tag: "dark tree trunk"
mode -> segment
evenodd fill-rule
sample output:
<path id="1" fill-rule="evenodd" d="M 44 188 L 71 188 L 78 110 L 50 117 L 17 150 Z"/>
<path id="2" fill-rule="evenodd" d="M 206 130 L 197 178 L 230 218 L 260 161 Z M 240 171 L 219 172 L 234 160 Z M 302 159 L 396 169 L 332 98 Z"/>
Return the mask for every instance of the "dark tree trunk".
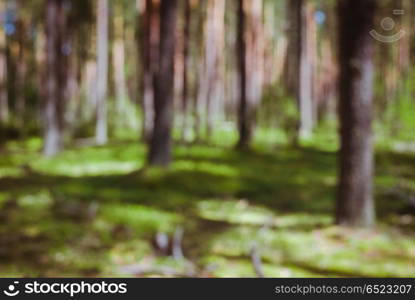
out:
<path id="1" fill-rule="evenodd" d="M 191 5 L 191 0 L 185 0 L 184 20 L 183 39 L 183 61 L 184 65 L 183 70 L 183 78 L 182 101 L 182 118 L 183 118 L 181 131 L 182 139 L 183 141 L 187 141 L 189 136 L 189 95 L 190 97 L 189 88 L 189 80 L 190 58 L 190 37 L 191 15 L 192 10 Z"/>
<path id="2" fill-rule="evenodd" d="M 339 110 L 341 126 L 340 133 L 341 140 L 340 163 L 340 179 L 338 192 L 336 221 L 338 225 L 355 226 L 370 226 L 374 224 L 375 217 L 372 181 L 373 177 L 373 148 L 372 141 L 373 137 L 371 125 L 372 119 L 373 75 L 373 41 L 369 33 L 373 26 L 376 4 L 376 0 L 341 0 L 338 9 L 339 26 L 340 100 Z"/>
<path id="3" fill-rule="evenodd" d="M 287 10 L 287 36 L 288 40 L 287 51 L 285 59 L 284 74 L 283 82 L 286 90 L 289 94 L 294 96 L 296 92 L 298 79 L 299 61 L 299 42 L 300 38 L 299 35 L 301 31 L 300 28 L 300 17 L 299 8 L 301 3 L 297 0 L 286 0 Z"/>
<path id="4" fill-rule="evenodd" d="M 154 0 L 145 0 L 145 10 L 142 24 L 144 29 L 142 41 L 143 75 L 142 84 L 142 107 L 143 113 L 142 134 L 144 141 L 150 141 L 154 125 L 154 82 L 153 82 L 158 62 L 158 55 L 160 27 L 159 22 L 159 3 Z"/>
<path id="5" fill-rule="evenodd" d="M 177 0 L 162 0 L 160 10 L 160 33 L 159 62 L 159 68 L 155 76 L 154 86 L 155 88 L 155 100 L 154 98 L 155 117 L 154 128 L 151 140 L 149 156 L 149 164 L 155 166 L 161 166 L 165 167 L 169 165 L 171 161 L 171 134 L 173 122 L 173 107 L 174 85 L 174 71 L 175 51 L 176 37 L 175 37 L 177 17 Z"/>
<path id="6" fill-rule="evenodd" d="M 250 123 L 250 112 L 249 105 L 247 97 L 247 92 L 246 85 L 247 87 L 246 48 L 246 41 L 245 37 L 246 25 L 246 17 L 244 9 L 244 0 L 238 0 L 238 19 L 237 40 L 238 62 L 239 84 L 239 109 L 238 113 L 239 127 L 239 137 L 238 148 L 244 148 L 248 145 L 252 137 L 252 133 Z"/>
<path id="7" fill-rule="evenodd" d="M 46 46 L 46 104 L 44 112 L 45 113 L 44 140 L 44 155 L 51 156 L 56 154 L 62 149 L 62 135 L 64 123 L 63 119 L 65 79 L 64 77 L 65 71 L 62 64 L 65 59 L 62 52 L 66 28 L 66 16 L 63 1 L 59 0 L 48 0 L 46 10 L 46 38 L 47 36 Z"/>

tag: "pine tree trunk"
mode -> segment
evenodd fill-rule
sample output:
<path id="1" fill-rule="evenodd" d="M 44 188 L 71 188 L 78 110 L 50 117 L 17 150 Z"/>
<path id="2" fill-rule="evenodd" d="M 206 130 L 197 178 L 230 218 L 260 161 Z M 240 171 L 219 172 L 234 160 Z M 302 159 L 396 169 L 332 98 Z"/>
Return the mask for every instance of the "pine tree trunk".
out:
<path id="1" fill-rule="evenodd" d="M 166 167 L 171 163 L 171 148 L 172 140 L 171 136 L 173 123 L 173 108 L 174 86 L 174 71 L 175 49 L 176 40 L 175 36 L 177 17 L 178 0 L 162 0 L 160 10 L 160 29 L 159 68 L 155 77 L 155 107 L 155 118 L 154 129 L 150 144 L 149 161 L 150 165 Z"/>
<path id="2" fill-rule="evenodd" d="M 310 43 L 311 39 L 311 31 L 309 27 L 310 25 L 308 21 L 308 12 L 307 2 L 303 0 L 297 0 L 298 4 L 297 3 L 299 25 L 298 44 L 298 50 L 299 66 L 297 82 L 297 101 L 299 106 L 300 118 L 298 135 L 300 140 L 303 139 L 308 139 L 311 137 L 314 125 L 313 90 L 313 86 L 312 51 Z"/>
<path id="3" fill-rule="evenodd" d="M 183 41 L 183 60 L 184 64 L 183 69 L 183 73 L 182 104 L 182 118 L 181 137 L 183 141 L 188 141 L 190 133 L 189 119 L 190 87 L 189 77 L 190 61 L 190 38 L 191 16 L 192 9 L 191 4 L 191 0 L 185 0 L 184 18 Z"/>
<path id="4" fill-rule="evenodd" d="M 8 103 L 7 82 L 7 67 L 6 44 L 6 39 L 5 32 L 2 28 L 0 31 L 0 124 L 4 124 L 8 122 L 9 118 L 9 107 Z M 5 14 L 5 7 L 4 2 L 0 2 L 0 14 Z"/>
<path id="5" fill-rule="evenodd" d="M 128 105 L 129 100 L 128 97 L 127 86 L 125 72 L 125 54 L 124 29 L 124 17 L 123 15 L 124 11 L 120 8 L 116 17 L 113 18 L 114 41 L 113 44 L 113 52 L 112 59 L 113 57 L 114 80 L 116 101 L 116 105 L 117 117 L 122 128 L 128 127 L 130 124 L 129 120 Z M 120 6 L 123 4 L 119 4 Z"/>
<path id="6" fill-rule="evenodd" d="M 143 22 L 143 28 L 144 28 L 142 44 L 143 71 L 142 88 L 142 105 L 143 115 L 142 134 L 145 141 L 150 141 L 154 126 L 154 83 L 153 81 L 158 63 L 159 39 L 160 30 L 159 11 L 159 5 L 158 1 L 152 0 L 145 0 L 145 4 Z"/>
<path id="7" fill-rule="evenodd" d="M 101 145 L 106 144 L 108 140 L 107 104 L 108 75 L 109 53 L 109 5 L 108 0 L 98 0 L 97 17 L 97 95 L 97 99 L 96 103 L 97 107 L 97 116 L 95 136 L 97 145 Z"/>
<path id="8" fill-rule="evenodd" d="M 246 89 L 247 81 L 246 56 L 246 44 L 245 33 L 247 25 L 246 24 L 246 17 L 244 9 L 244 0 L 238 0 L 238 20 L 237 39 L 238 63 L 239 85 L 239 108 L 238 112 L 239 134 L 238 148 L 245 148 L 249 143 L 251 139 L 252 135 L 250 124 L 249 108 Z"/>
<path id="9" fill-rule="evenodd" d="M 224 63 L 222 58 L 224 50 L 225 18 L 225 1 L 221 0 L 212 0 L 207 2 L 207 12 L 205 34 L 206 34 L 205 55 L 205 74 L 203 79 L 207 81 L 206 106 L 206 132 L 208 140 L 211 136 L 214 125 L 216 122 L 220 113 L 219 107 L 222 102 L 223 94 L 223 88 L 224 72 L 223 67 Z"/>
<path id="10" fill-rule="evenodd" d="M 238 145 L 239 148 L 247 148 L 252 140 L 256 119 L 257 108 L 261 100 L 262 96 L 264 77 L 264 57 L 265 53 L 263 41 L 263 25 L 262 16 L 263 4 L 262 0 L 255 1 L 239 1 L 238 16 L 238 47 L 240 86 L 239 123 L 239 131 L 240 135 Z"/>
<path id="11" fill-rule="evenodd" d="M 58 153 L 62 147 L 63 115 L 64 105 L 63 101 L 64 81 L 62 77 L 63 72 L 61 64 L 62 60 L 63 39 L 62 35 L 65 25 L 65 13 L 62 1 L 58 0 L 47 0 L 46 23 L 46 105 L 44 111 L 45 115 L 44 118 L 45 122 L 44 131 L 44 154 L 47 156 L 52 156 Z"/>
<path id="12" fill-rule="evenodd" d="M 287 9 L 287 50 L 285 60 L 284 72 L 284 76 L 283 80 L 286 91 L 291 95 L 295 95 L 296 94 L 298 78 L 299 62 L 299 57 L 298 55 L 299 51 L 298 47 L 299 47 L 298 42 L 300 39 L 299 35 L 300 31 L 300 25 L 299 0 L 286 0 Z"/>
<path id="13" fill-rule="evenodd" d="M 26 105 L 27 76 L 27 37 L 28 35 L 26 21 L 22 16 L 16 21 L 16 27 L 18 49 L 16 63 L 16 77 L 15 83 L 16 87 L 15 104 L 15 109 L 17 126 L 23 131 L 25 130 L 24 123 L 25 123 Z M 21 10 L 23 5 L 25 4 L 20 0 L 16 2 L 16 9 L 17 11 Z"/>
<path id="14" fill-rule="evenodd" d="M 373 147 L 372 143 L 373 137 L 371 124 L 372 120 L 373 76 L 374 71 L 373 60 L 373 41 L 369 33 L 373 28 L 376 4 L 376 0 L 341 0 L 338 9 L 339 24 L 340 76 L 340 121 L 341 125 L 340 134 L 341 140 L 340 163 L 340 178 L 337 203 L 337 224 L 351 226 L 372 226 L 375 221 L 375 215 L 372 183 L 373 179 Z"/>

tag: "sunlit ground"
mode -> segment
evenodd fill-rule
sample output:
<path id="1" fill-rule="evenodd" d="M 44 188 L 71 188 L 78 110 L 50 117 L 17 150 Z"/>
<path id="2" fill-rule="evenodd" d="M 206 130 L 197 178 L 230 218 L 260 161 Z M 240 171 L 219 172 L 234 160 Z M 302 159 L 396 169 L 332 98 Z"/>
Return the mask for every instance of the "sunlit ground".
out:
<path id="1" fill-rule="evenodd" d="M 397 154 L 380 147 L 377 156 L 376 197 L 378 205 L 379 226 L 372 230 L 339 229 L 333 226 L 332 213 L 334 208 L 336 175 L 336 143 L 322 135 L 300 149 L 258 141 L 254 150 L 245 153 L 232 150 L 233 136 L 219 146 L 177 146 L 174 153 L 175 160 L 170 170 L 144 169 L 145 147 L 134 142 L 118 142 L 105 147 L 73 147 L 51 160 L 40 156 L 41 140 L 33 139 L 22 142 L 10 142 L 0 153 L 0 276 L 160 276 L 255 277 L 250 251 L 255 247 L 261 255 L 265 275 L 274 277 L 335 276 L 413 276 L 415 272 L 415 213 L 408 208 L 407 197 L 415 197 L 415 155 L 408 152 Z M 151 243 L 158 231 L 172 235 L 178 228 L 184 228 L 183 244 L 185 261 L 157 255 Z M 264 135 L 262 140 L 270 141 L 272 137 Z"/>

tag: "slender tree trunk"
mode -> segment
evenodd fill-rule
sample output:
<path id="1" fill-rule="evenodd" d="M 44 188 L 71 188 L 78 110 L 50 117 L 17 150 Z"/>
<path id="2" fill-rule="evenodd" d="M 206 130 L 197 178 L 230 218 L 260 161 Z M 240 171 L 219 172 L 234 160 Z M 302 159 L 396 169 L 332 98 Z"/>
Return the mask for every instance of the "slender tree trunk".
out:
<path id="1" fill-rule="evenodd" d="M 128 110 L 128 103 L 129 101 L 128 96 L 126 79 L 125 72 L 125 53 L 124 30 L 124 17 L 123 15 L 124 11 L 120 8 L 117 15 L 113 18 L 114 22 L 114 32 L 113 53 L 113 57 L 114 80 L 116 100 L 116 105 L 117 115 L 122 126 L 124 127 L 129 125 L 128 118 L 129 115 Z"/>
<path id="2" fill-rule="evenodd" d="M 7 66 L 6 43 L 6 38 L 4 29 L 2 28 L 0 31 L 0 124 L 4 124 L 8 122 L 9 118 L 9 107 L 8 103 L 7 82 Z M 0 14 L 5 14 L 5 7 L 4 2 L 0 2 Z"/>
<path id="3" fill-rule="evenodd" d="M 224 77 L 224 62 L 222 58 L 223 57 L 225 38 L 225 1 L 221 0 L 212 0 L 207 2 L 207 12 L 205 33 L 206 37 L 205 52 L 205 74 L 203 79 L 207 81 L 206 106 L 206 133 L 209 140 L 214 126 L 220 112 L 219 106 L 223 101 Z"/>
<path id="4" fill-rule="evenodd" d="M 308 16 L 308 6 L 307 1 L 301 0 L 295 0 L 298 2 L 297 10 L 299 23 L 298 46 L 298 52 L 299 66 L 297 82 L 297 103 L 298 101 L 300 115 L 299 130 L 298 134 L 300 139 L 308 139 L 311 137 L 314 125 L 314 115 L 313 84 L 313 75 L 312 54 L 313 50 L 311 46 L 311 31 L 309 27 L 311 25 Z"/>
<path id="5" fill-rule="evenodd" d="M 205 109 L 208 90 L 207 80 L 205 78 L 206 54 L 205 56 L 206 45 L 206 36 L 205 32 L 206 28 L 206 16 L 205 12 L 207 4 L 207 1 L 203 1 L 197 0 L 198 8 L 196 19 L 197 20 L 196 31 L 198 33 L 196 37 L 197 55 L 196 72 L 197 76 L 196 83 L 196 95 L 194 99 L 193 108 L 194 121 L 193 125 L 193 129 L 195 137 L 194 142 L 200 142 L 203 138 L 204 133 L 203 130 L 203 126 L 206 115 Z"/>
<path id="6" fill-rule="evenodd" d="M 252 134 L 250 123 L 250 111 L 247 96 L 246 90 L 247 80 L 246 57 L 246 42 L 245 38 L 246 24 L 246 18 L 244 8 L 244 0 L 238 0 L 238 22 L 237 39 L 238 55 L 239 91 L 239 109 L 238 113 L 239 131 L 239 137 L 238 148 L 245 148 L 250 142 Z"/>
<path id="7" fill-rule="evenodd" d="M 190 133 L 189 132 L 190 127 L 189 120 L 189 112 L 190 92 L 189 76 L 190 64 L 190 37 L 191 17 L 191 13 L 192 9 L 191 4 L 191 0 L 185 0 L 184 18 L 183 39 L 183 58 L 184 64 L 183 73 L 182 104 L 182 124 L 181 133 L 183 141 L 188 141 Z"/>
<path id="8" fill-rule="evenodd" d="M 46 99 L 46 105 L 44 111 L 45 115 L 44 118 L 45 122 L 44 131 L 44 154 L 47 156 L 52 156 L 58 153 L 61 149 L 63 145 L 62 139 L 63 123 L 63 115 L 64 105 L 63 100 L 64 82 L 62 68 L 60 65 L 63 59 L 62 55 L 63 43 L 63 35 L 65 25 L 66 27 L 65 13 L 62 1 L 58 0 L 48 0 L 46 10 Z"/>
<path id="9" fill-rule="evenodd" d="M 98 0 L 97 15 L 97 102 L 96 100 L 97 107 L 96 136 L 96 143 L 100 145 L 106 144 L 108 140 L 107 102 L 108 76 L 109 52 L 109 4 L 108 0 Z"/>
<path id="10" fill-rule="evenodd" d="M 17 28 L 16 32 L 17 34 L 17 38 L 18 50 L 16 64 L 16 79 L 15 83 L 16 87 L 15 104 L 17 126 L 24 131 L 25 127 L 24 128 L 26 110 L 27 70 L 28 59 L 27 46 L 27 38 L 28 36 L 26 20 L 21 16 L 16 22 Z M 16 4 L 16 10 L 18 11 L 22 9 L 24 4 L 22 0 L 19 0 L 15 2 Z"/>
<path id="11" fill-rule="evenodd" d="M 158 63 L 159 37 L 160 31 L 159 8 L 159 1 L 153 0 L 145 0 L 144 16 L 142 25 L 144 29 L 142 45 L 143 70 L 142 93 L 142 103 L 143 117 L 142 134 L 145 141 L 150 141 L 154 126 L 154 83 L 153 81 Z"/>
<path id="12" fill-rule="evenodd" d="M 341 140 L 340 163 L 340 179 L 339 183 L 336 222 L 341 225 L 354 226 L 370 226 L 374 224 L 375 218 L 372 181 L 373 177 L 373 147 L 372 143 L 373 137 L 371 124 L 372 120 L 373 74 L 373 41 L 368 32 L 373 29 L 376 4 L 376 0 L 340 0 L 338 11 L 339 24 L 340 76 L 340 121 L 341 125 L 340 134 Z"/>
<path id="13" fill-rule="evenodd" d="M 171 149 L 172 143 L 171 134 L 173 122 L 173 108 L 174 86 L 174 71 L 175 49 L 176 40 L 175 35 L 176 29 L 178 0 L 161 0 L 160 15 L 160 29 L 159 68 L 155 76 L 155 80 L 154 84 L 155 90 L 155 118 L 154 129 L 151 141 L 149 155 L 149 164 L 155 166 L 161 166 L 165 167 L 169 165 L 171 161 Z"/>

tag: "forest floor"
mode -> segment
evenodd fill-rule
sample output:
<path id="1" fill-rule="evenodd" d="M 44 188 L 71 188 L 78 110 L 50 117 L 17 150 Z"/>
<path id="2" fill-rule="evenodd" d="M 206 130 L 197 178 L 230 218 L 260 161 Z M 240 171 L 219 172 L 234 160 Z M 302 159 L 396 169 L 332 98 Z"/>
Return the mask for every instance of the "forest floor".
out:
<path id="1" fill-rule="evenodd" d="M 373 230 L 342 229 L 333 226 L 332 214 L 334 209 L 336 177 L 336 156 L 334 151 L 321 150 L 311 146 L 298 149 L 282 147 L 239 152 L 229 147 L 199 146 L 177 146 L 174 153 L 175 160 L 170 170 L 144 169 L 145 147 L 133 142 L 121 142 L 102 147 L 74 147 L 51 159 L 42 158 L 40 154 L 41 140 L 32 139 L 25 142 L 9 142 L 0 155 L 0 276 L 173 276 L 254 277 L 255 273 L 251 260 L 251 250 L 254 246 L 261 255 L 265 275 L 275 277 L 339 276 L 409 276 L 415 275 L 415 214 L 409 209 L 407 200 L 415 196 L 415 154 L 401 154 L 384 151 L 378 151 L 375 184 L 379 225 Z M 183 245 L 185 261 L 157 255 L 152 245 L 156 233 L 173 234 L 178 227 L 184 230 Z"/>

